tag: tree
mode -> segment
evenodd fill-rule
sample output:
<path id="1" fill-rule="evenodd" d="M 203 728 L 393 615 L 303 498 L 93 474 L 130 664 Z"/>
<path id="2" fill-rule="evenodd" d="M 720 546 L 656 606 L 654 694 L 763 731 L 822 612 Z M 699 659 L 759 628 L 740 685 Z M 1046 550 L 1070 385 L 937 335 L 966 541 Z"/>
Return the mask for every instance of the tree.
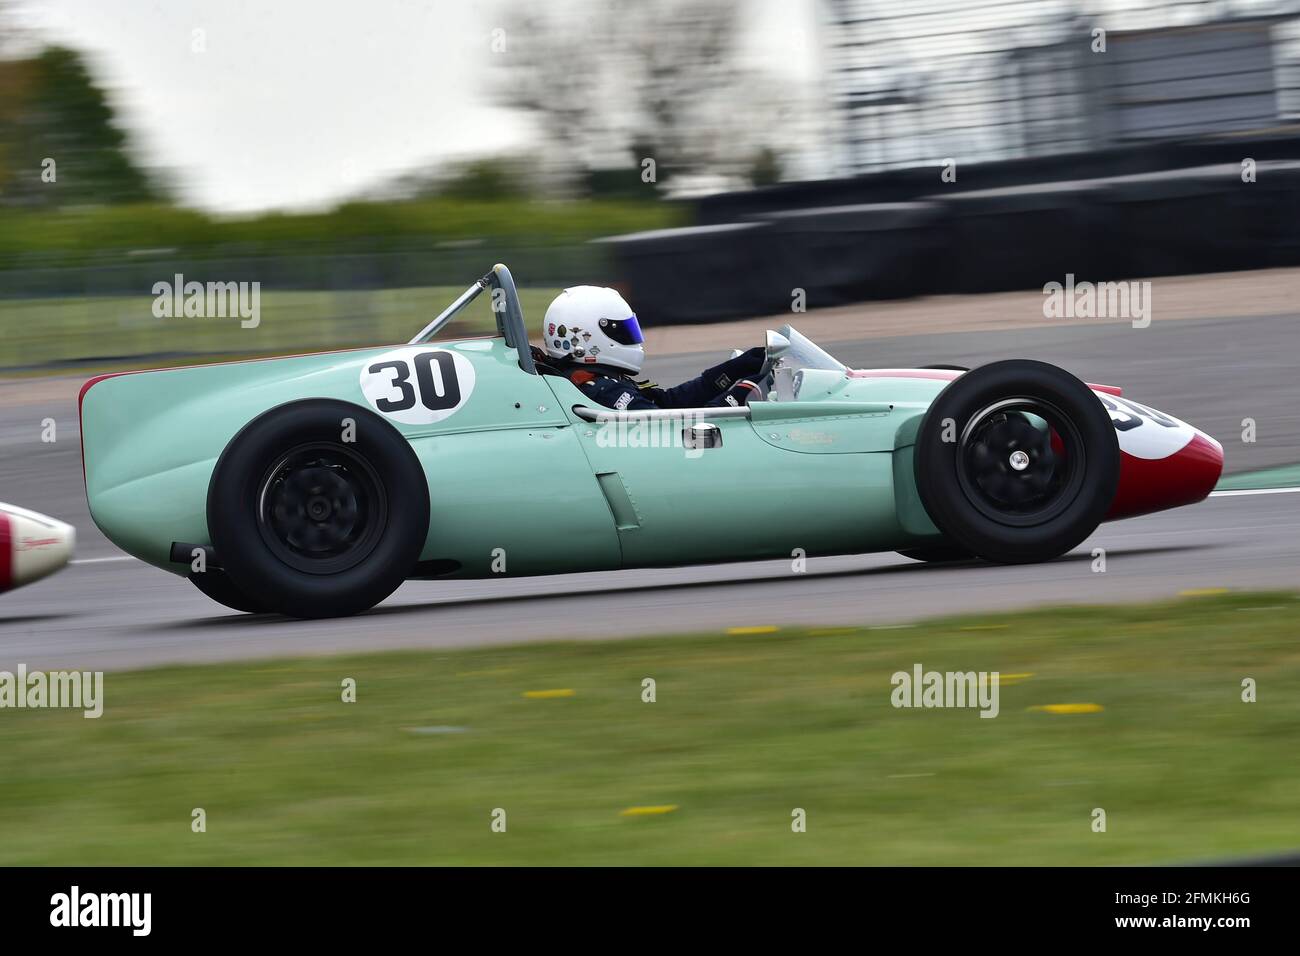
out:
<path id="1" fill-rule="evenodd" d="M 568 16 L 525 8 L 509 20 L 505 49 L 499 52 L 504 76 L 496 91 L 503 104 L 528 111 L 536 117 L 550 157 L 574 180 L 585 169 L 652 158 L 659 182 L 678 174 L 728 166 L 745 173 L 743 157 L 734 157 L 729 135 L 750 103 L 747 75 L 737 65 L 738 42 L 742 31 L 738 0 L 668 0 L 653 4 L 628 0 L 608 0 L 567 9 Z"/>
<path id="2" fill-rule="evenodd" d="M 130 154 L 126 134 L 119 128 L 105 92 L 94 82 L 79 53 L 63 47 L 49 46 L 31 59 L 0 62 L 0 80 L 4 85 L 3 104 L 0 108 L 0 183 L 4 202 L 31 204 L 107 203 L 143 201 L 157 198 L 159 190 Z M 53 182 L 41 175 L 47 159 L 53 161 Z"/>
<path id="3" fill-rule="evenodd" d="M 773 185 L 781 181 L 782 175 L 782 165 L 779 155 L 770 147 L 765 146 L 760 148 L 753 158 L 749 170 L 749 180 L 753 186 L 758 187 Z"/>
<path id="4" fill-rule="evenodd" d="M 660 171 L 670 175 L 717 164 L 719 130 L 728 126 L 738 93 L 741 73 L 736 64 L 737 42 L 741 29 L 735 0 L 679 0 L 668 7 L 620 0 L 629 54 L 629 92 L 633 95 L 632 116 L 636 124 L 633 135 L 652 149 Z"/>
<path id="5" fill-rule="evenodd" d="M 580 168 L 591 164 L 587 149 L 594 142 L 601 119 L 598 103 L 603 79 L 600 60 L 591 56 L 592 48 L 599 49 L 608 38 L 609 16 L 596 14 L 585 30 L 576 30 L 534 7 L 521 7 L 508 18 L 511 25 L 504 35 L 504 48 L 498 51 L 498 63 L 504 67 L 495 92 L 506 105 L 534 114 L 538 121 L 540 137 L 550 153 L 551 164 L 563 178 L 574 178 Z"/>

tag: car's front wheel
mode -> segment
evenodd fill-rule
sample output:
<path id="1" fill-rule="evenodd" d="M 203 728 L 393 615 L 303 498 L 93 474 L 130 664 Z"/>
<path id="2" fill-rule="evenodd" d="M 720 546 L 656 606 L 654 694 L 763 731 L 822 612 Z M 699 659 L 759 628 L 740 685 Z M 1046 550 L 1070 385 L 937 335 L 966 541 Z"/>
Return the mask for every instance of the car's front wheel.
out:
<path id="1" fill-rule="evenodd" d="M 260 606 L 294 617 L 313 618 L 349 615 L 372 607 L 397 589 L 417 562 L 426 537 L 429 518 L 428 486 L 421 466 L 409 443 L 389 424 L 369 410 L 336 400 L 310 399 L 281 405 L 249 423 L 228 445 L 215 468 L 209 488 L 207 515 L 212 542 L 232 583 Z"/>
<path id="2" fill-rule="evenodd" d="M 952 381 L 929 407 L 918 433 L 914 462 L 918 494 L 934 524 L 953 544 L 992 562 L 1019 563 L 1047 560 L 1070 551 L 1092 533 L 1108 511 L 1119 480 L 1120 456 L 1115 430 L 1103 404 L 1083 382 L 1059 368 L 1037 361 L 1011 360 L 985 365 Z"/>

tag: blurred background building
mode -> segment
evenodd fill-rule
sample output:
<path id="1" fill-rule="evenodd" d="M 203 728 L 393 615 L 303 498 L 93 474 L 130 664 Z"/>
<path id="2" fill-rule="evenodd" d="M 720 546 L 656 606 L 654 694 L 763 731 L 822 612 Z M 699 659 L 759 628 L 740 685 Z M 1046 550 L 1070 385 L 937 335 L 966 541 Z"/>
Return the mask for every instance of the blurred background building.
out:
<path id="1" fill-rule="evenodd" d="M 859 173 L 959 156 L 968 162 L 1037 156 L 1171 138 L 1277 128 L 1297 121 L 1300 44 L 1295 3 L 1272 0 L 1211 0 L 1207 2 L 1153 2 L 1149 0 L 1024 0 L 1012 3 L 977 0 L 914 0 L 904 5 L 871 0 L 826 0 L 830 30 L 831 92 L 840 120 L 841 159 L 844 172 Z"/>

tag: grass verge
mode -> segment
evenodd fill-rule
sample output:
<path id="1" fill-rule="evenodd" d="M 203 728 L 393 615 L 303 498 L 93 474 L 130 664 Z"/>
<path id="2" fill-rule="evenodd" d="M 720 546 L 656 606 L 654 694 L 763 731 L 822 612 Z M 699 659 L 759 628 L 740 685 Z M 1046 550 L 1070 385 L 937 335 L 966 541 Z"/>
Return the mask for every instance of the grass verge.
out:
<path id="1" fill-rule="evenodd" d="M 163 669 L 106 675 L 104 717 L 89 721 L 70 711 L 0 710 L 0 864 L 1123 864 L 1207 859 L 1300 847 L 1295 744 L 1300 728 L 1300 671 L 1294 594 L 1231 594 L 1147 606 L 1051 609 L 1022 614 L 945 619 L 897 629 L 819 629 L 375 655 Z M 902 710 L 891 707 L 891 675 L 919 664 L 936 671 L 1001 671 L 998 718 L 982 720 L 974 710 Z M 1033 708 L 1062 703 L 1100 704 L 1100 712 L 1058 715 Z M 1242 703 L 1242 679 L 1258 681 L 1258 703 Z M 791 832 L 793 809 L 807 811 L 807 833 Z M 207 832 L 191 833 L 192 809 L 206 811 Z M 357 681 L 357 702 L 340 701 L 344 678 Z M 493 809 L 506 810 L 507 833 L 490 830 Z M 1107 812 L 1107 832 L 1092 832 L 1094 808 Z M 644 678 L 656 681 L 656 702 L 642 702 Z"/>
<path id="2" fill-rule="evenodd" d="M 1295 464 L 1224 476 L 1215 488 L 1219 491 L 1268 489 L 1300 486 L 1300 464 Z"/>
<path id="3" fill-rule="evenodd" d="M 0 337 L 0 369 L 52 369 L 74 367 L 86 370 L 119 366 L 142 367 L 158 364 L 193 364 L 231 357 L 287 354 L 406 342 L 466 288 L 437 286 L 424 288 L 347 291 L 263 291 L 260 301 L 260 323 L 256 328 L 242 329 L 239 318 L 156 318 L 152 313 L 152 295 L 74 299 L 34 299 L 3 302 L 4 335 Z M 465 310 L 444 335 L 475 335 L 496 328 L 486 293 Z M 519 290 L 524 314 L 538 321 L 559 289 L 529 288 Z"/>

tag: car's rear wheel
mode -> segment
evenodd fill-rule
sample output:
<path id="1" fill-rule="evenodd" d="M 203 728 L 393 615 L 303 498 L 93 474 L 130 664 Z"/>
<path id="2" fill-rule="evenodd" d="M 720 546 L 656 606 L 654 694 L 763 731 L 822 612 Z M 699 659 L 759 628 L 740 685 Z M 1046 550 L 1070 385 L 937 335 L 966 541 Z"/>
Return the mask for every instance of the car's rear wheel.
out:
<path id="1" fill-rule="evenodd" d="M 1019 563 L 1047 560 L 1070 551 L 1092 533 L 1108 511 L 1118 483 L 1120 458 L 1115 430 L 1103 405 L 1085 384 L 1059 368 L 1037 361 L 1011 360 L 984 366 L 955 379 L 930 406 L 919 430 L 915 456 L 915 472 L 919 495 L 934 524 L 953 544 L 989 561 Z"/>
<path id="2" fill-rule="evenodd" d="M 209 568 L 205 571 L 191 573 L 188 578 L 205 596 L 230 609 L 247 613 L 266 613 L 271 609 L 238 588 L 221 569 Z"/>
<path id="3" fill-rule="evenodd" d="M 247 425 L 226 447 L 212 475 L 208 499 L 208 523 L 214 546 L 234 586 L 268 608 L 290 616 L 308 618 L 342 616 L 370 608 L 395 591 L 416 564 L 427 533 L 429 514 L 427 483 L 421 465 L 407 441 L 392 426 L 371 411 L 337 400 L 311 399 L 278 406 Z"/>

